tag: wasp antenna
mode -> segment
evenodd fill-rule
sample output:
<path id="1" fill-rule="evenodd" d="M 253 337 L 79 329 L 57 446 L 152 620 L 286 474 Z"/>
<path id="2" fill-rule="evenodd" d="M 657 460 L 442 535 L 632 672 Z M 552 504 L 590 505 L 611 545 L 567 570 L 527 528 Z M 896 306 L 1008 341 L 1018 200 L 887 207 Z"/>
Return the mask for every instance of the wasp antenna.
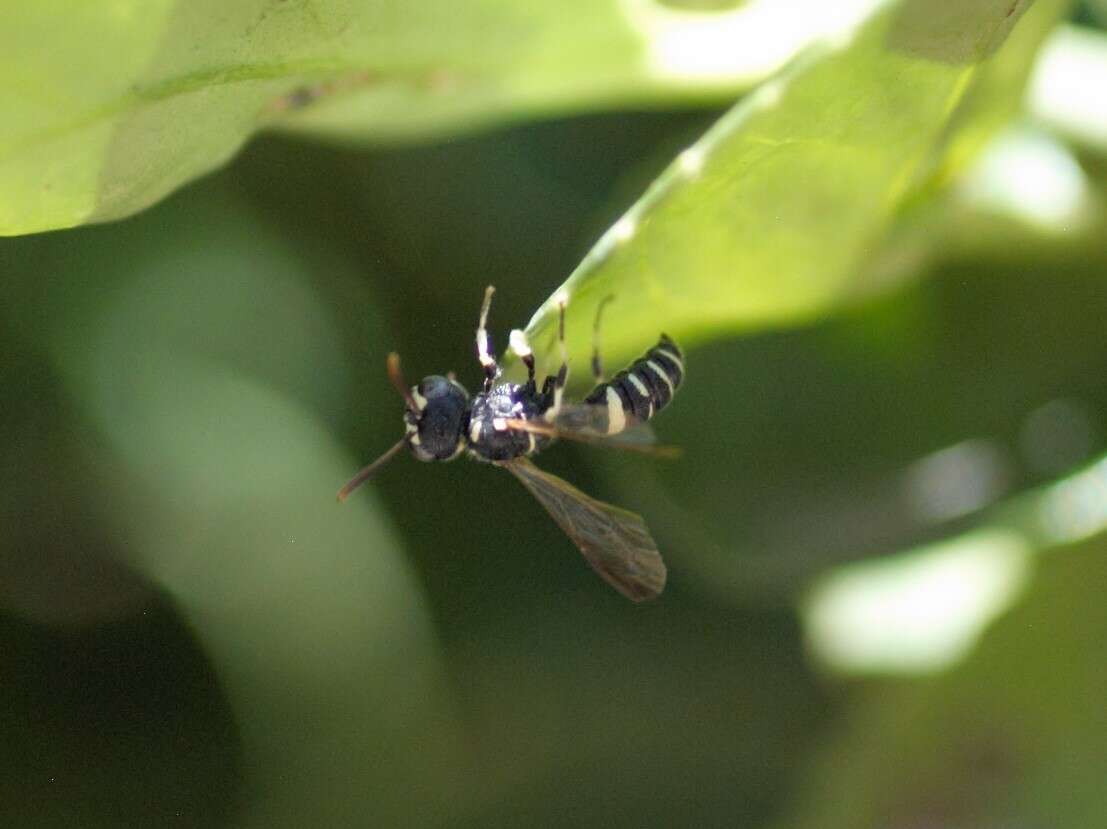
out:
<path id="1" fill-rule="evenodd" d="M 418 412 L 418 407 L 410 389 L 406 383 L 403 376 L 400 365 L 400 358 L 397 352 L 391 352 L 387 358 L 387 373 L 390 381 L 405 401 L 408 409 L 413 412 Z"/>
<path id="2" fill-rule="evenodd" d="M 486 327 L 487 320 L 493 295 L 496 289 L 494 285 L 487 285 L 482 303 L 480 318 L 480 328 Z"/>
<path id="3" fill-rule="evenodd" d="M 337 493 L 337 500 L 342 503 L 352 491 L 368 480 L 387 462 L 405 446 L 406 436 L 398 442 L 377 459 L 357 472 L 354 477 L 343 486 Z"/>

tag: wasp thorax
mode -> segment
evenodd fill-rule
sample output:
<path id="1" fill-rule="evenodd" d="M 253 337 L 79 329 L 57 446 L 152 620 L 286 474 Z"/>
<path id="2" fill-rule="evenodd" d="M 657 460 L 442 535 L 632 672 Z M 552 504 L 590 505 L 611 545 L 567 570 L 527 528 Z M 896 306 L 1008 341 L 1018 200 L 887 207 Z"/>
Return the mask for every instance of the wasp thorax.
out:
<path id="1" fill-rule="evenodd" d="M 412 388 L 412 394 L 417 410 L 404 413 L 408 443 L 415 457 L 423 461 L 448 460 L 456 456 L 463 447 L 462 435 L 465 425 L 469 397 L 466 391 L 459 383 L 442 376 L 433 375 L 425 378 L 416 386 Z"/>

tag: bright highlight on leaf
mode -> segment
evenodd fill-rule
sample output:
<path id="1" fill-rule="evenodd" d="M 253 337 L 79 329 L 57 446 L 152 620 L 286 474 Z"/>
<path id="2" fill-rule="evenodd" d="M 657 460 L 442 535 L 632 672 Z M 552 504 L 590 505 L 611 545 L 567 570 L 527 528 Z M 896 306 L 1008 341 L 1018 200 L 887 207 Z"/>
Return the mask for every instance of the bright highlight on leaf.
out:
<path id="1" fill-rule="evenodd" d="M 889 559 L 856 564 L 831 573 L 811 591 L 804 614 L 810 647 L 820 659 L 838 671 L 851 672 L 914 673 L 944 669 L 967 653 L 987 624 L 1007 607 L 1026 580 L 1030 555 L 1029 545 L 1017 534 L 1007 531 L 981 531 Z"/>
<path id="2" fill-rule="evenodd" d="M 1044 46 L 1028 90 L 1028 107 L 1039 120 L 1051 128 L 1097 148 L 1102 152 L 1107 150 L 1107 37 L 1101 32 L 1062 25 L 1051 35 Z"/>
<path id="3" fill-rule="evenodd" d="M 654 0 L 624 0 L 623 4 L 629 20 L 646 36 L 650 68 L 654 74 L 715 82 L 736 77 L 758 78 L 778 69 L 799 51 L 814 42 L 840 39 L 878 5 L 882 0 L 843 0 L 833 3 L 805 0 L 782 3 L 775 0 L 749 0 L 732 9 L 711 14 L 670 8 Z"/>
<path id="4" fill-rule="evenodd" d="M 1048 231 L 1059 232 L 1075 231 L 1088 223 L 1092 198 L 1086 176 L 1069 149 L 1050 137 L 1023 129 L 1008 131 L 994 143 L 961 183 L 961 193 L 968 205 L 1008 216 Z"/>
<path id="5" fill-rule="evenodd" d="M 625 362 L 661 329 L 688 343 L 724 334 L 807 321 L 887 286 L 869 280 L 866 265 L 903 204 L 934 179 L 952 153 L 963 164 L 998 125 L 995 107 L 1014 109 L 1032 57 L 1063 5 L 1045 0 L 1022 16 L 1026 4 L 973 0 L 941 14 L 930 14 L 930 4 L 918 0 L 894 5 L 866 24 L 851 40 L 804 57 L 736 105 L 693 146 L 682 152 L 633 207 L 601 238 L 564 285 L 575 302 L 567 324 L 574 365 L 586 360 L 588 322 L 602 297 L 615 295 L 604 346 L 612 363 Z M 531 320 L 526 332 L 540 360 L 552 356 L 557 308 L 548 301 Z"/>
<path id="6" fill-rule="evenodd" d="M 1081 472 L 1048 487 L 1039 500 L 1037 513 L 1040 531 L 1048 543 L 1069 543 L 1087 538 L 1107 528 L 1107 458 L 1102 458 Z"/>
<path id="7" fill-rule="evenodd" d="M 421 141 L 475 128 L 537 117 L 618 108 L 729 101 L 844 18 L 809 0 L 782 27 L 780 5 L 760 0 L 736 10 L 676 12 L 648 0 L 568 0 L 544 4 L 486 0 L 381 4 L 323 0 L 301 3 L 254 0 L 224 4 L 134 0 L 80 4 L 45 0 L 6 7 L 0 34 L 0 235 L 13 235 L 120 218 L 151 205 L 185 183 L 225 163 L 256 131 L 278 128 L 355 142 Z M 850 0 L 854 18 L 873 0 Z"/>

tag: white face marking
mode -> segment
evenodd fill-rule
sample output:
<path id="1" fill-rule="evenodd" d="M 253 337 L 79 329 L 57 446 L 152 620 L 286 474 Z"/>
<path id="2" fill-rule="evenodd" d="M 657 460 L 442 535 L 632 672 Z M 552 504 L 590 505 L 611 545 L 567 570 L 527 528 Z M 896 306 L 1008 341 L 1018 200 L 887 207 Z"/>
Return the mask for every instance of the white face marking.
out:
<path id="1" fill-rule="evenodd" d="M 513 329 L 510 333 L 509 337 L 510 347 L 518 356 L 525 357 L 532 354 L 531 348 L 524 332 L 518 329 Z"/>
<path id="2" fill-rule="evenodd" d="M 626 420 L 621 398 L 617 392 L 613 387 L 608 386 L 606 394 L 606 398 L 608 410 L 608 419 L 607 434 L 615 434 L 624 430 L 626 426 Z"/>
<path id="3" fill-rule="evenodd" d="M 655 348 L 654 351 L 673 362 L 681 371 L 683 373 L 684 371 L 683 361 L 674 354 L 666 349 L 662 348 Z"/>
<path id="4" fill-rule="evenodd" d="M 675 393 L 675 389 L 671 380 L 667 374 L 658 363 L 652 360 L 648 360 L 646 364 L 660 379 L 664 381 L 669 388 L 671 398 Z"/>
<path id="5" fill-rule="evenodd" d="M 469 437 L 471 443 L 478 443 L 480 439 L 481 429 L 481 425 L 479 421 L 474 421 L 471 423 Z"/>
<path id="6" fill-rule="evenodd" d="M 417 385 L 411 388 L 412 396 L 419 411 L 423 411 L 425 409 L 427 402 L 426 398 L 419 393 Z"/>

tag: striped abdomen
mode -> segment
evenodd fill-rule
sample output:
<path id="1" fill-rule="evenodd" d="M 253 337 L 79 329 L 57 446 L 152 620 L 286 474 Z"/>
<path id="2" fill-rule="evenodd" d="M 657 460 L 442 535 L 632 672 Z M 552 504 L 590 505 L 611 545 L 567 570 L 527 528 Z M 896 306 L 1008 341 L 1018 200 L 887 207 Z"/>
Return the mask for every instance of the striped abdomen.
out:
<path id="1" fill-rule="evenodd" d="M 644 423 L 669 403 L 682 382 L 684 373 L 683 356 L 679 346 L 663 333 L 658 343 L 630 366 L 617 374 L 609 381 L 599 384 L 585 399 L 585 403 L 598 407 L 606 407 L 607 413 L 606 434 L 617 434 L 633 423 Z"/>

